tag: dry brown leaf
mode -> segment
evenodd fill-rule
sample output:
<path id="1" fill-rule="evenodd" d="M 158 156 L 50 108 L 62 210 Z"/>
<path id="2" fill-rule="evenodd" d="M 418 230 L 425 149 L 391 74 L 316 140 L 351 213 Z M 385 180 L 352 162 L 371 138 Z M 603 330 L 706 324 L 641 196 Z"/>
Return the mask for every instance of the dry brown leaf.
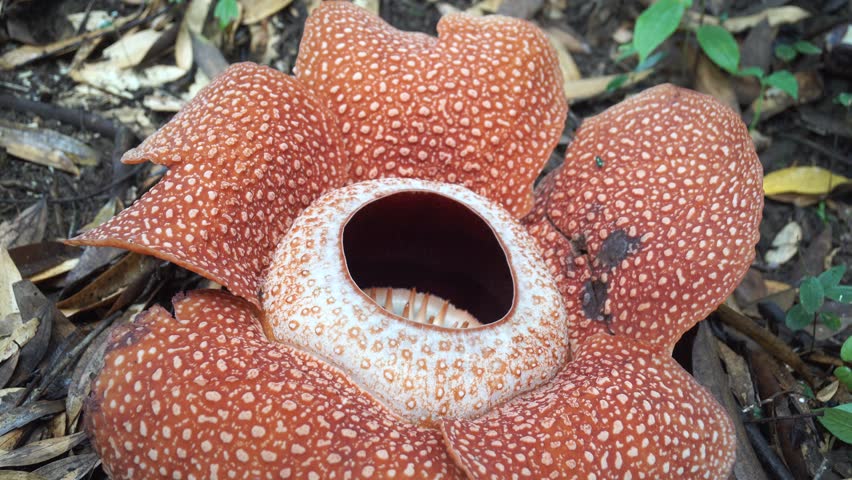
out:
<path id="1" fill-rule="evenodd" d="M 72 373 L 66 399 L 66 412 L 68 416 L 68 433 L 75 431 L 85 399 L 89 396 L 92 381 L 103 367 L 103 361 L 104 353 L 109 344 L 110 335 L 114 329 L 129 322 L 139 313 L 145 309 L 145 303 L 130 306 L 122 316 L 114 324 L 103 331 L 94 339 L 78 361 Z"/>
<path id="2" fill-rule="evenodd" d="M 78 229 L 78 235 L 99 226 L 117 214 L 121 209 L 117 197 L 111 197 L 99 210 L 92 221 Z"/>
<path id="3" fill-rule="evenodd" d="M 131 69 L 125 70 L 118 67 L 110 62 L 100 62 L 87 64 L 78 70 L 70 72 L 71 78 L 79 82 L 83 82 L 118 96 L 129 99 L 133 98 L 132 93 L 144 88 L 160 87 L 164 84 L 175 81 L 185 75 L 187 71 L 176 66 L 156 65 L 139 71 Z"/>
<path id="4" fill-rule="evenodd" d="M 52 462 L 35 470 L 33 474 L 40 475 L 49 480 L 80 480 L 89 476 L 89 473 L 100 464 L 100 459 L 96 453 L 71 456 Z"/>
<path id="5" fill-rule="evenodd" d="M 243 10 L 243 24 L 253 24 L 270 17 L 291 4 L 294 0 L 240 0 Z"/>
<path id="6" fill-rule="evenodd" d="M 131 252 L 126 256 L 78 292 L 58 303 L 58 307 L 67 315 L 71 315 L 80 311 L 88 310 L 104 304 L 117 297 L 127 288 L 142 279 L 146 279 L 156 268 L 159 261 L 151 257 Z"/>
<path id="7" fill-rule="evenodd" d="M 38 329 L 39 320 L 35 318 L 31 318 L 25 322 L 20 322 L 9 336 L 0 339 L 0 361 L 4 361 L 19 353 L 21 347 L 25 345 L 35 336 Z M 8 317 L 16 317 L 20 318 L 16 313 Z"/>
<path id="8" fill-rule="evenodd" d="M 0 386 L 4 386 L 8 384 L 14 374 L 15 369 L 17 368 L 17 364 L 20 357 L 20 354 L 17 350 L 12 356 L 1 364 L 0 365 Z"/>
<path id="9" fill-rule="evenodd" d="M 35 46 L 27 45 L 11 50 L 0 56 L 0 70 L 10 70 L 26 64 L 40 58 L 57 54 L 68 51 L 78 44 L 85 41 L 97 38 L 107 33 L 112 32 L 133 20 L 143 13 L 142 9 L 129 16 L 116 19 L 111 24 L 99 29 L 88 32 L 42 46 Z"/>
<path id="10" fill-rule="evenodd" d="M 134 31 L 129 32 L 116 42 L 104 49 L 103 54 L 106 59 L 114 66 L 120 69 L 124 69 L 137 66 L 145 57 L 153 46 L 164 32 L 149 29 Z"/>
<path id="11" fill-rule="evenodd" d="M 81 432 L 66 436 L 33 442 L 17 449 L 5 452 L 0 452 L 0 467 L 15 466 L 24 466 L 40 463 L 65 453 L 83 441 L 86 437 L 85 433 Z"/>
<path id="12" fill-rule="evenodd" d="M 12 408 L 16 407 L 26 394 L 28 389 L 21 387 L 19 388 L 8 388 L 0 389 L 0 413 L 6 412 Z"/>
<path id="13" fill-rule="evenodd" d="M 607 75 L 605 76 L 595 77 L 577 80 L 565 80 L 564 85 L 565 96 L 569 101 L 576 100 L 581 100 L 591 98 L 607 92 L 607 86 L 619 75 Z M 648 77 L 653 71 L 647 70 L 639 73 L 628 74 L 627 80 L 621 85 L 628 86 L 638 82 Z"/>
<path id="14" fill-rule="evenodd" d="M 79 176 L 77 165 L 94 166 L 99 163 L 99 156 L 97 152 L 84 143 L 77 140 L 72 137 L 47 129 L 37 129 L 22 125 L 0 121 L 0 146 L 4 147 L 10 155 L 38 164 L 59 169 Z"/>
<path id="15" fill-rule="evenodd" d="M 109 12 L 105 10 L 89 10 L 91 11 L 83 12 L 73 13 L 66 16 L 75 31 L 90 31 L 97 30 L 112 23 L 113 19 Z M 82 23 L 85 21 L 85 25 Z"/>
<path id="16" fill-rule="evenodd" d="M 38 201 L 23 211 L 13 219 L 0 224 L 0 247 L 11 248 L 41 241 L 45 235 L 47 216 L 47 202 L 43 199 Z"/>
<path id="17" fill-rule="evenodd" d="M 837 392 L 839 388 L 840 382 L 836 380 L 819 390 L 816 394 L 816 398 L 822 402 L 828 402 L 834 397 Z"/>
<path id="18" fill-rule="evenodd" d="M 548 38 L 552 46 L 556 52 L 560 68 L 561 69 L 564 81 L 575 81 L 581 79 L 582 75 L 576 63 L 571 55 L 563 45 L 556 39 L 548 34 Z"/>
<path id="19" fill-rule="evenodd" d="M 562 25 L 545 28 L 545 32 L 559 43 L 563 45 L 570 53 L 582 53 L 586 54 L 591 53 L 591 48 L 583 37 L 569 26 L 563 26 Z"/>
<path id="20" fill-rule="evenodd" d="M 726 74 L 711 61 L 702 53 L 698 53 L 698 63 L 696 67 L 696 73 L 695 88 L 700 92 L 708 94 L 732 108 L 735 112 L 740 113 L 740 108 L 737 97 L 730 80 L 730 75 Z"/>
<path id="21" fill-rule="evenodd" d="M 0 415 L 0 435 L 4 435 L 13 430 L 24 426 L 35 420 L 64 411 L 65 407 L 63 400 L 40 400 L 26 405 L 14 408 Z"/>
<path id="22" fill-rule="evenodd" d="M 10 249 L 9 254 L 23 277 L 35 282 L 34 277 L 48 278 L 52 275 L 56 275 L 69 272 L 73 265 L 69 269 L 67 263 L 71 262 L 75 265 L 83 250 L 78 247 L 73 247 L 60 242 L 52 241 L 38 242 Z"/>
<path id="23" fill-rule="evenodd" d="M 11 314 L 19 311 L 14 295 L 12 285 L 22 279 L 20 272 L 6 249 L 0 246 L 0 320 Z"/>
<path id="24" fill-rule="evenodd" d="M 803 235 L 801 227 L 795 221 L 791 221 L 781 229 L 772 242 L 772 248 L 765 253 L 764 258 L 772 269 L 785 263 L 794 257 L 798 251 L 801 240 Z"/>
<path id="25" fill-rule="evenodd" d="M 728 18 L 723 23 L 716 17 L 708 15 L 704 15 L 697 11 L 688 11 L 686 17 L 686 24 L 688 28 L 695 29 L 702 25 L 717 25 L 721 24 L 724 28 L 733 33 L 739 33 L 755 26 L 765 20 L 773 27 L 785 24 L 790 24 L 795 23 L 810 17 L 810 13 L 800 7 L 792 6 L 783 6 L 785 7 L 770 8 L 763 10 L 756 14 L 745 16 Z"/>
<path id="26" fill-rule="evenodd" d="M 21 471 L 15 471 L 7 470 L 5 471 L 0 471 L 0 480 L 53 480 L 38 474 L 29 472 Z"/>

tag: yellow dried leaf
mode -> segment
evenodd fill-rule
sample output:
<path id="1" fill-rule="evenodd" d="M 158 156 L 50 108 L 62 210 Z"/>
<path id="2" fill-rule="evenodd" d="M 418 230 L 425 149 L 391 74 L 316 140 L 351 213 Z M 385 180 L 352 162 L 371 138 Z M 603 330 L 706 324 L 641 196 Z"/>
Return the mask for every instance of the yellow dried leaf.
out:
<path id="1" fill-rule="evenodd" d="M 826 194 L 839 185 L 850 182 L 848 178 L 833 173 L 820 167 L 808 166 L 790 167 L 767 174 L 764 178 L 764 192 L 766 196 L 787 193 L 792 193 L 816 195 Z"/>

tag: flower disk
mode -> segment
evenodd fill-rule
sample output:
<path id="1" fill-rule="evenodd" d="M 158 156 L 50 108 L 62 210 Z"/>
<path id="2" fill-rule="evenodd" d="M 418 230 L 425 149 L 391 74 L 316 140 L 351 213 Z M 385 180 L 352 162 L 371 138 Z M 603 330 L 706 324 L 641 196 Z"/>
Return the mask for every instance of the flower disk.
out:
<path id="1" fill-rule="evenodd" d="M 567 321 L 559 293 L 531 237 L 506 211 L 484 198 L 458 186 L 412 179 L 382 179 L 345 186 L 320 198 L 299 217 L 277 249 L 264 284 L 264 322 L 270 337 L 326 359 L 407 421 L 428 424 L 445 417 L 467 417 L 481 413 L 512 397 L 549 381 L 570 357 Z M 497 238 L 510 269 L 515 295 L 512 300 L 512 288 L 497 291 L 510 300 L 510 310 L 494 323 L 469 329 L 450 329 L 416 323 L 389 313 L 362 291 L 352 280 L 351 266 L 364 259 L 344 257 L 341 247 L 347 238 L 344 229 L 360 208 L 406 194 L 421 198 L 406 205 L 410 211 L 419 202 L 442 202 L 435 230 L 452 215 L 452 206 L 466 209 L 486 222 L 489 236 Z M 398 252 L 391 249 L 369 253 L 373 262 L 391 264 L 392 278 L 398 278 L 399 265 L 426 272 L 433 278 L 439 275 L 444 285 L 459 276 L 465 284 L 487 284 L 493 275 L 491 271 L 463 271 L 457 263 L 475 263 L 474 252 L 447 265 L 434 261 L 440 243 L 435 239 L 414 252 Z M 454 224 L 452 229 L 439 232 L 438 237 L 462 237 L 469 233 L 464 226 Z M 487 301 L 492 289 L 485 288 L 472 295 L 475 301 Z M 396 230 L 399 222 L 389 221 L 391 235 L 410 240 Z M 372 236 L 386 233 L 372 228 Z M 428 222 L 429 218 L 417 217 L 416 222 Z"/>
<path id="2" fill-rule="evenodd" d="M 439 38 L 398 31 L 377 17 L 344 1 L 323 3 L 308 19 L 296 66 L 297 77 L 326 99 L 326 105 L 338 116 L 352 164 L 352 179 L 359 180 L 387 177 L 411 177 L 460 184 L 501 204 L 517 218 L 528 212 L 532 204 L 532 184 L 559 139 L 567 109 L 558 61 L 545 36 L 529 22 L 503 17 L 472 18 L 462 15 L 445 15 L 438 25 Z"/>
<path id="3" fill-rule="evenodd" d="M 709 96 L 665 84 L 646 91 L 584 122 L 568 151 L 564 165 L 547 177 L 537 189 L 535 210 L 523 220 L 540 245 L 563 294 L 571 326 L 572 346 L 596 332 L 610 332 L 671 348 L 680 336 L 722 302 L 734 289 L 753 260 L 763 200 L 761 168 L 751 138 L 738 115 Z"/>

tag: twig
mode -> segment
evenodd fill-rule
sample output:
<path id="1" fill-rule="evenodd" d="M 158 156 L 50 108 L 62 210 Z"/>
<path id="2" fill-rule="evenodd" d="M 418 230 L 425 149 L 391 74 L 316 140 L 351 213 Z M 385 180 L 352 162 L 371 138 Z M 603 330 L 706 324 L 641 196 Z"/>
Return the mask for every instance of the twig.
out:
<path id="1" fill-rule="evenodd" d="M 114 137 L 121 126 L 114 122 L 92 113 L 76 109 L 72 109 L 30 100 L 16 96 L 0 94 L 0 108 L 13 110 L 22 113 L 31 113 L 42 117 L 56 120 L 86 130 L 97 132 L 106 137 Z"/>
<path id="2" fill-rule="evenodd" d="M 76 361 L 83 352 L 96 337 L 107 328 L 120 316 L 121 312 L 117 312 L 106 318 L 85 335 L 81 341 L 70 350 L 60 357 L 45 376 L 41 380 L 38 385 L 31 390 L 21 405 L 25 405 L 38 399 L 59 376 L 71 363 Z"/>
<path id="3" fill-rule="evenodd" d="M 796 142 L 806 146 L 827 156 L 834 160 L 838 161 L 847 165 L 852 165 L 852 159 L 848 158 L 845 156 L 829 149 L 816 142 L 794 134 L 787 134 L 786 137 Z"/>
<path id="4" fill-rule="evenodd" d="M 775 417 L 756 418 L 752 419 L 752 418 L 742 420 L 746 423 L 752 423 L 756 424 L 769 423 L 784 421 L 797 420 L 805 418 L 812 418 L 822 416 L 823 412 L 819 411 L 821 412 L 807 413 L 789 415 L 781 417 L 773 416 Z"/>
<path id="5" fill-rule="evenodd" d="M 745 428 L 755 452 L 775 478 L 779 480 L 795 480 L 791 473 L 778 456 L 775 451 L 769 444 L 757 425 L 746 423 Z"/>
<path id="6" fill-rule="evenodd" d="M 817 381 L 806 364 L 801 359 L 788 345 L 772 333 L 756 324 L 753 320 L 723 304 L 716 311 L 720 319 L 724 323 L 743 333 L 756 342 L 766 351 L 782 362 L 788 365 L 801 375 L 809 385 L 815 385 Z"/>

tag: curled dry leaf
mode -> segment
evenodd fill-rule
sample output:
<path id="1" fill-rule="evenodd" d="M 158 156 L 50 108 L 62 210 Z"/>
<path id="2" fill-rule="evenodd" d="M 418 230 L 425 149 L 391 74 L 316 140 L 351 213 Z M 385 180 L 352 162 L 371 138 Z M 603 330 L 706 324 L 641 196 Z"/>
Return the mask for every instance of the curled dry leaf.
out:
<path id="1" fill-rule="evenodd" d="M 40 475 L 49 480 L 79 480 L 87 477 L 92 470 L 100 464 L 100 460 L 96 454 L 84 454 L 67 457 L 50 463 L 35 470 L 32 474 Z"/>
<path id="2" fill-rule="evenodd" d="M 159 261 L 151 257 L 135 253 L 130 253 L 78 292 L 71 296 L 61 301 L 57 305 L 65 314 L 70 315 L 97 307 L 117 297 L 121 292 L 141 279 L 146 279 L 153 273 Z"/>
<path id="3" fill-rule="evenodd" d="M 158 87 L 170 82 L 176 81 L 188 72 L 176 66 L 157 65 L 141 70 L 126 70 L 119 67 L 110 62 L 100 62 L 98 63 L 88 64 L 77 70 L 70 72 L 71 78 L 78 82 L 86 83 L 97 88 L 102 89 L 115 95 L 129 99 L 133 97 L 133 92 L 146 88 Z"/>
<path id="4" fill-rule="evenodd" d="M 790 167 L 775 171 L 765 175 L 763 186 L 765 195 L 772 196 L 780 194 L 791 193 L 810 195 L 826 195 L 834 188 L 840 185 L 852 182 L 850 179 L 818 166 L 799 166 L 797 167 Z"/>
<path id="5" fill-rule="evenodd" d="M 53 480 L 38 474 L 24 471 L 8 471 L 0 471 L 0 480 Z"/>
<path id="6" fill-rule="evenodd" d="M 552 36 L 548 35 L 551 44 L 556 52 L 560 69 L 562 73 L 564 81 L 575 81 L 583 77 L 576 63 L 571 55 L 567 50 L 557 39 Z"/>
<path id="7" fill-rule="evenodd" d="M 29 404 L 14 408 L 0 415 L 0 435 L 4 435 L 13 430 L 24 426 L 35 420 L 39 419 L 46 416 L 55 414 L 63 411 L 65 407 L 63 402 L 59 400 L 48 401 L 44 400 L 34 402 Z"/>
<path id="8" fill-rule="evenodd" d="M 802 230 L 799 224 L 794 221 L 791 221 L 781 229 L 772 242 L 772 248 L 766 252 L 764 257 L 767 263 L 773 268 L 785 263 L 794 257 L 798 251 L 800 243 L 802 239 Z"/>
<path id="9" fill-rule="evenodd" d="M 13 284 L 21 280 L 22 277 L 10 255 L 6 249 L 0 246 L 0 321 L 8 315 L 19 311 L 14 295 Z"/>
<path id="10" fill-rule="evenodd" d="M 4 147 L 10 155 L 34 163 L 58 169 L 76 175 L 80 173 L 77 165 L 95 166 L 99 161 L 99 156 L 96 151 L 83 142 L 71 137 L 49 129 L 41 128 L 36 129 L 23 125 L 0 121 L 0 146 Z"/>
<path id="11" fill-rule="evenodd" d="M 607 75 L 603 76 L 576 80 L 565 80 L 564 85 L 565 98 L 571 101 L 582 100 L 592 98 L 605 93 L 608 91 L 608 86 L 620 75 Z M 641 72 L 627 74 L 627 78 L 621 86 L 629 86 L 647 78 L 652 73 L 652 69 Z"/>
<path id="12" fill-rule="evenodd" d="M 784 6 L 786 7 L 769 8 L 755 14 L 746 16 L 728 18 L 723 22 L 718 18 L 713 16 L 705 15 L 697 11 L 687 11 L 686 20 L 687 27 L 693 29 L 697 28 L 701 25 L 720 25 L 732 33 L 737 33 L 742 32 L 757 25 L 766 20 L 771 27 L 787 24 L 796 23 L 811 16 L 809 12 L 797 6 Z"/>
<path id="13" fill-rule="evenodd" d="M 78 263 L 82 250 L 77 247 L 73 247 L 60 242 L 52 241 L 46 241 L 17 247 L 10 250 L 9 254 L 22 276 L 34 282 L 70 271 Z"/>
<path id="14" fill-rule="evenodd" d="M 243 16 L 242 23 L 250 25 L 261 21 L 271 16 L 290 5 L 293 0 L 241 0 L 240 3 L 243 8 Z"/>
<path id="15" fill-rule="evenodd" d="M 23 345 L 26 345 L 35 335 L 37 331 L 39 323 L 38 319 L 32 318 L 25 322 L 19 323 L 10 335 L 0 340 L 0 361 L 6 361 L 18 353 Z M 20 316 L 17 313 L 5 318 L 16 317 L 20 320 Z"/>
<path id="16" fill-rule="evenodd" d="M 86 437 L 85 433 L 80 432 L 66 436 L 33 442 L 14 450 L 0 452 L 0 467 L 33 465 L 56 457 L 65 453 L 83 441 Z"/>
<path id="17" fill-rule="evenodd" d="M 110 63 L 116 67 L 123 69 L 135 67 L 144 59 L 152 47 L 163 34 L 163 32 L 150 29 L 135 31 L 124 35 L 121 39 L 104 49 L 103 53 Z"/>
<path id="18" fill-rule="evenodd" d="M 16 388 L 8 388 L 0 389 L 0 413 L 5 412 L 18 405 L 26 393 L 26 389 L 22 387 L 18 387 Z"/>
<path id="19" fill-rule="evenodd" d="M 43 198 L 24 210 L 13 219 L 0 224 L 0 247 L 11 248 L 41 241 L 45 234 L 47 218 L 47 203 Z"/>

